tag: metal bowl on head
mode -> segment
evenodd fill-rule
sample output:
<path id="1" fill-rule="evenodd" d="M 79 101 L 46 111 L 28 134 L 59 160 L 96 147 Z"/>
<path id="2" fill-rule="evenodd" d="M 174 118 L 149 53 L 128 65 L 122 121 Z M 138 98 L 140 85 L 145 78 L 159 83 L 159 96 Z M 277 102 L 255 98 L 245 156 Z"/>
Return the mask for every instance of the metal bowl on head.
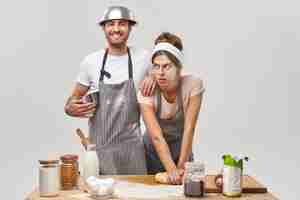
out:
<path id="1" fill-rule="evenodd" d="M 121 19 L 130 21 L 133 25 L 137 24 L 137 22 L 133 13 L 133 12 L 126 7 L 120 6 L 111 6 L 106 9 L 102 17 L 97 22 L 98 24 L 103 25 L 104 25 L 105 22 L 116 19 Z"/>

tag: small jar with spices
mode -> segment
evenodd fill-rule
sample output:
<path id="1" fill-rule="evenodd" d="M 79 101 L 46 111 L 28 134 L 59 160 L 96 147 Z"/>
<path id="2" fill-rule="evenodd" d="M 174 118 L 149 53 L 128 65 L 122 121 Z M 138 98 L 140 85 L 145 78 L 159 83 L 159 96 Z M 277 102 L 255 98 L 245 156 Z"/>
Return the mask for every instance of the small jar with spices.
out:
<path id="1" fill-rule="evenodd" d="M 60 187 L 60 175 L 59 164 L 59 160 L 39 160 L 39 192 L 41 197 L 53 197 L 59 195 Z"/>
<path id="2" fill-rule="evenodd" d="M 78 156 L 76 155 L 68 154 L 60 157 L 61 162 L 62 160 L 61 167 L 61 185 L 63 190 L 69 190 L 76 189 L 77 187 L 78 180 L 79 176 L 78 165 Z"/>

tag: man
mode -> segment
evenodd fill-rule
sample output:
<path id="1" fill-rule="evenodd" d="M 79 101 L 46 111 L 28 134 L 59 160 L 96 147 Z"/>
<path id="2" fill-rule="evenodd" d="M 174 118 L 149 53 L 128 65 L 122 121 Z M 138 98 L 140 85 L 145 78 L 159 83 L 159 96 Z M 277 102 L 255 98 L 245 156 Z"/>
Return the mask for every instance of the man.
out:
<path id="1" fill-rule="evenodd" d="M 142 79 L 145 74 L 150 61 L 147 55 L 146 51 L 140 51 L 135 48 L 127 46 L 127 41 L 132 28 L 137 23 L 132 13 L 128 8 L 120 6 L 112 6 L 107 9 L 99 22 L 104 32 L 107 42 L 106 48 L 86 56 L 82 62 L 76 85 L 71 96 L 68 100 L 65 106 L 65 112 L 71 116 L 85 118 L 89 118 L 89 141 L 96 144 L 97 153 L 99 162 L 100 174 L 146 174 L 144 147 L 142 142 L 139 122 L 140 116 L 136 94 L 136 88 L 138 88 L 138 82 Z M 143 82 L 142 86 L 145 93 L 153 90 L 154 84 L 149 78 L 150 81 Z M 81 98 L 91 93 L 95 102 L 87 102 Z"/>

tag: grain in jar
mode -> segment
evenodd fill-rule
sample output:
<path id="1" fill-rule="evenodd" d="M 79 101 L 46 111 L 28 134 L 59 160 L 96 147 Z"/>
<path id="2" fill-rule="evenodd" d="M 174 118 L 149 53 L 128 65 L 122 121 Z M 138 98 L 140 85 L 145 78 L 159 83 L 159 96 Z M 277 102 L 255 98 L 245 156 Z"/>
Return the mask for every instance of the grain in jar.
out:
<path id="1" fill-rule="evenodd" d="M 78 157 L 77 155 L 67 154 L 68 155 L 64 155 L 60 158 L 62 162 L 61 167 L 61 185 L 63 190 L 69 190 L 76 189 L 79 175 L 78 168 Z"/>

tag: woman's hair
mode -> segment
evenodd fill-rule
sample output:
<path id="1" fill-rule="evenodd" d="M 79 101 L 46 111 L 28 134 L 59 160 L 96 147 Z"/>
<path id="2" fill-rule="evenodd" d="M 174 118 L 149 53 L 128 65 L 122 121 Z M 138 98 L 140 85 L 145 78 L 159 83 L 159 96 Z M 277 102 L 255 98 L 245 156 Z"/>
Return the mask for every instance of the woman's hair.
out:
<path id="1" fill-rule="evenodd" d="M 166 42 L 169 43 L 174 46 L 181 51 L 183 50 L 183 47 L 181 39 L 177 36 L 171 33 L 167 32 L 163 32 L 157 37 L 155 41 L 155 45 L 162 42 Z M 167 56 L 175 65 L 177 67 L 180 69 L 182 68 L 182 64 L 174 55 L 167 51 L 161 50 L 159 51 L 157 51 L 152 57 L 152 63 L 156 56 L 163 55 Z"/>

